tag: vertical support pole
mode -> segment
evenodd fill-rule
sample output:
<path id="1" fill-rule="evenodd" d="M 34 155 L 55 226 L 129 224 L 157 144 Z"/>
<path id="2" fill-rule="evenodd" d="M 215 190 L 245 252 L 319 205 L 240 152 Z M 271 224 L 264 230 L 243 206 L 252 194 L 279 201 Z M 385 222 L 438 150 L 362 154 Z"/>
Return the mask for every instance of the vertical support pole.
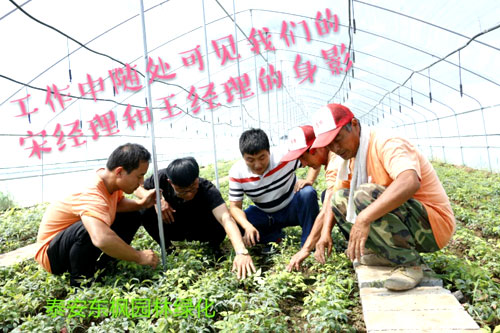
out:
<path id="1" fill-rule="evenodd" d="M 144 53 L 145 73 L 147 92 L 147 105 L 151 110 L 150 114 L 151 116 L 151 139 L 153 162 L 153 173 L 154 181 L 156 192 L 156 203 L 157 207 L 161 207 L 161 201 L 159 183 L 157 160 L 156 148 L 155 143 L 154 120 L 154 114 L 152 104 L 150 81 L 149 71 L 147 71 L 148 61 L 148 54 L 146 33 L 143 0 L 140 0 L 140 11 L 142 28 L 143 36 L 143 49 Z M 166 270 L 166 256 L 164 235 L 163 228 L 163 223 L 161 214 L 157 214 L 158 220 L 158 226 L 160 239 L 160 243 L 162 259 L 163 269 Z"/>
<path id="2" fill-rule="evenodd" d="M 276 105 L 277 121 L 276 128 L 277 126 L 278 140 L 278 147 L 280 144 L 280 132 L 279 128 L 280 126 L 279 111 L 278 102 L 278 89 L 277 86 L 275 91 Z M 275 66 L 274 66 L 277 71 L 276 58 L 276 52 L 275 54 L 275 58 L 274 60 Z"/>
<path id="3" fill-rule="evenodd" d="M 235 34 L 235 38 L 236 54 L 239 55 L 238 50 L 238 45 L 237 28 L 236 19 L 235 4 L 235 0 L 233 0 L 233 19 Z M 242 133 L 245 129 L 244 122 L 244 117 L 243 110 L 242 101 L 240 98 L 240 105 L 241 121 Z M 238 77 L 240 77 L 240 65 L 239 56 L 237 56 L 237 67 Z M 207 59 L 208 57 L 208 51 L 207 53 Z"/>
<path id="4" fill-rule="evenodd" d="M 282 62 L 284 61 L 280 60 L 280 70 L 282 77 L 282 81 L 281 96 L 282 108 L 283 118 L 282 116 L 283 122 L 283 131 L 284 135 L 286 135 L 288 131 L 286 129 L 286 121 L 287 115 L 285 110 L 284 101 L 284 90 L 283 86 L 284 84 L 283 79 Z"/>
<path id="5" fill-rule="evenodd" d="M 256 56 L 255 51 L 253 56 L 254 60 L 254 68 L 256 87 L 257 106 L 258 118 L 258 128 L 261 128 L 261 121 L 260 110 L 259 95 L 258 82 L 256 62 Z M 253 27 L 253 19 L 252 10 L 250 10 L 251 21 L 252 29 Z"/>
<path id="6" fill-rule="evenodd" d="M 267 100 L 268 114 L 268 120 L 269 122 L 268 127 L 268 131 L 269 139 L 272 146 L 272 131 L 271 133 L 272 125 L 271 117 L 270 98 L 270 92 L 268 91 L 266 92 L 267 96 Z M 269 69 L 269 51 L 266 51 L 266 63 L 268 66 Z M 267 38 L 267 31 L 266 33 L 266 40 Z"/>
<path id="7" fill-rule="evenodd" d="M 214 125 L 214 120 L 213 111 L 210 112 L 211 116 L 212 139 L 213 146 L 214 162 L 215 177 L 216 179 L 216 186 L 218 190 L 220 188 L 219 183 L 218 168 L 217 164 L 216 147 L 216 143 Z M 207 68 L 208 80 L 209 84 L 211 79 L 210 72 L 208 46 L 207 37 L 206 20 L 205 11 L 204 0 L 202 0 L 203 16 L 204 37 L 205 39 L 205 49 L 207 57 L 206 64 L 207 62 Z M 243 123 L 243 119 L 242 117 L 242 121 Z"/>

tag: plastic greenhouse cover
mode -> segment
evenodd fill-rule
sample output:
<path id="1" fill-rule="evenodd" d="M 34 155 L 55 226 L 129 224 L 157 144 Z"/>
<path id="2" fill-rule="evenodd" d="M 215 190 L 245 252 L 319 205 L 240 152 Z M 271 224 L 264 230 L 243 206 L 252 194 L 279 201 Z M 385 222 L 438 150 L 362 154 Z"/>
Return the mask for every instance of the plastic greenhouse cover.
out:
<path id="1" fill-rule="evenodd" d="M 283 144 L 289 128 L 310 122 L 310 114 L 325 104 L 334 102 L 347 105 L 364 124 L 394 128 L 416 142 L 430 157 L 492 170 L 499 170 L 500 138 L 498 110 L 500 91 L 500 3 L 495 0 L 473 1 L 297 1 L 199 0 L 144 1 L 146 34 L 149 61 L 145 62 L 139 1 L 70 1 L 11 0 L 0 3 L 0 137 L 3 152 L 0 167 L 0 191 L 12 192 L 26 203 L 40 201 L 40 193 L 27 194 L 15 192 L 29 184 L 42 190 L 42 200 L 50 200 L 61 192 L 48 190 L 60 182 L 79 186 L 78 173 L 90 172 L 102 164 L 116 146 L 127 141 L 138 142 L 150 148 L 151 110 L 146 107 L 146 72 L 156 77 L 151 89 L 157 152 L 160 168 L 178 156 L 194 155 L 202 165 L 213 162 L 212 120 L 214 124 L 217 159 L 233 159 L 239 156 L 237 140 L 243 129 L 260 126 L 269 134 L 273 145 Z"/>

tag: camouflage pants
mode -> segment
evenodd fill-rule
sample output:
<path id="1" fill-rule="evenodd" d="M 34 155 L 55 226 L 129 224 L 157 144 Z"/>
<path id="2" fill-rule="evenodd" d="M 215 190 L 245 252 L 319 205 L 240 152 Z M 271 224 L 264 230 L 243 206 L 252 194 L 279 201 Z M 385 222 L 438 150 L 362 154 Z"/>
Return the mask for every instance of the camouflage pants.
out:
<path id="1" fill-rule="evenodd" d="M 424 207 L 418 200 L 410 199 L 401 206 L 371 223 L 370 228 L 370 232 L 365 246 L 398 265 L 412 265 L 422 263 L 419 252 L 434 252 L 439 250 L 429 223 L 427 212 Z M 377 199 L 384 191 L 385 187 L 375 184 L 368 183 L 361 185 L 355 193 L 353 198 L 357 215 L 358 214 Z M 334 213 L 338 224 L 340 228 L 349 233 L 352 226 L 352 224 L 346 221 L 347 202 L 349 195 L 349 189 L 341 189 L 335 193 L 332 199 L 332 209 Z"/>

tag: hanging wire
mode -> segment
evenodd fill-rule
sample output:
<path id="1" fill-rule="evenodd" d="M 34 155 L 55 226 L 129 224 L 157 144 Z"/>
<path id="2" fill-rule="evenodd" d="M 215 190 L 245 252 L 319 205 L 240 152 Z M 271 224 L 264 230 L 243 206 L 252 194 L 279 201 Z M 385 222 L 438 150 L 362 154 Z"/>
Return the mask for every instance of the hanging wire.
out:
<path id="1" fill-rule="evenodd" d="M 27 100 L 27 109 L 28 117 L 28 121 L 31 125 L 31 118 L 29 104 L 29 97 Z M 28 91 L 28 87 L 26 87 L 26 96 L 30 95 L 29 94 Z"/>
<path id="2" fill-rule="evenodd" d="M 352 45 L 353 39 L 351 28 L 351 0 L 348 0 L 348 20 L 349 24 L 348 29 L 349 43 L 347 53 L 350 54 L 352 49 Z M 343 86 L 346 79 L 348 73 L 346 71 L 341 82 L 340 86 L 333 96 L 328 100 L 329 104 L 337 95 L 341 90 Z M 352 75 L 354 78 L 354 71 L 352 71 Z M 350 68 L 353 70 L 354 65 Z"/>
<path id="3" fill-rule="evenodd" d="M 354 12 L 354 5 L 353 1 L 351 1 L 352 17 L 353 27 L 353 31 L 355 35 L 356 32 L 356 22 Z"/>
<path id="4" fill-rule="evenodd" d="M 413 94 L 412 81 L 412 77 L 410 80 L 410 87 L 411 99 L 411 103 L 412 107 L 414 105 Z"/>
<path id="5" fill-rule="evenodd" d="M 462 98 L 463 96 L 463 88 L 462 84 L 461 69 L 461 56 L 460 52 L 461 54 L 460 50 L 458 53 L 459 65 L 459 72 L 460 88 L 460 94 Z"/>
<path id="6" fill-rule="evenodd" d="M 68 66 L 69 80 L 70 84 L 72 81 L 72 77 L 71 64 L 70 60 L 69 43 L 69 38 L 67 38 L 67 50 Z"/>
<path id="7" fill-rule="evenodd" d="M 432 99 L 431 86 L 430 71 L 430 66 L 428 69 L 428 74 L 429 90 L 429 97 L 430 103 L 432 103 Z"/>
<path id="8" fill-rule="evenodd" d="M 399 112 L 402 113 L 401 100 L 400 89 L 398 89 L 398 98 L 399 108 Z"/>
<path id="9" fill-rule="evenodd" d="M 392 106 L 391 93 L 389 93 L 389 107 L 390 113 L 392 116 Z"/>

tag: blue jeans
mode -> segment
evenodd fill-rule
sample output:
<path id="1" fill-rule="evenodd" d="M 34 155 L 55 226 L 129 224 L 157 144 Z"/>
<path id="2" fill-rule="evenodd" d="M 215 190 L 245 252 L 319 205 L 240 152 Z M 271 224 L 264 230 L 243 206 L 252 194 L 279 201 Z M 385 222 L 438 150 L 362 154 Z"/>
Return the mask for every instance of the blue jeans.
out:
<path id="1" fill-rule="evenodd" d="M 316 190 L 311 186 L 306 186 L 294 194 L 292 201 L 284 208 L 274 213 L 266 213 L 257 207 L 252 205 L 245 210 L 248 221 L 259 231 L 260 237 L 260 243 L 276 242 L 279 239 L 284 237 L 283 228 L 289 226 L 295 226 L 300 225 L 302 229 L 301 244 L 302 246 L 310 233 L 316 217 L 319 212 L 319 208 L 317 194 Z"/>

